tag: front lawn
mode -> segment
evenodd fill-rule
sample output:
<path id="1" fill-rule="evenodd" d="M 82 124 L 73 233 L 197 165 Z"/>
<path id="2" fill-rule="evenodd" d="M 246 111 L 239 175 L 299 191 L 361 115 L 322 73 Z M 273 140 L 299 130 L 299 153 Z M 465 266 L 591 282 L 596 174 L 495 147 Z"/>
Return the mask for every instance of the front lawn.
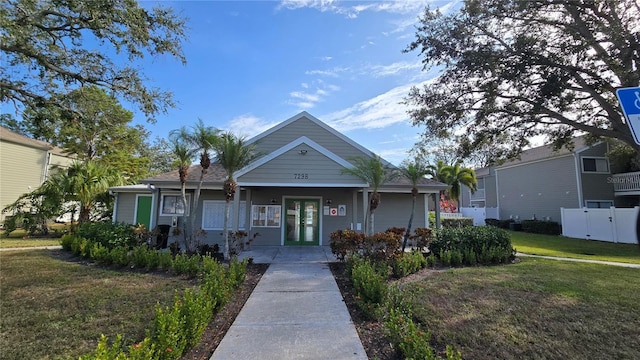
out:
<path id="1" fill-rule="evenodd" d="M 38 359 L 75 358 L 94 350 L 101 334 L 112 335 L 122 333 L 127 344 L 142 340 L 153 319 L 156 303 L 167 305 L 172 304 L 175 292 L 183 292 L 185 288 L 193 287 L 195 282 L 158 273 L 152 274 L 111 270 L 67 260 L 72 255 L 63 251 L 34 250 L 36 251 L 4 252 L 0 253 L 0 347 L 0 358 L 5 359 Z"/>
<path id="2" fill-rule="evenodd" d="M 414 314 L 421 323 L 433 331 L 433 340 L 441 346 L 452 344 L 461 352 L 464 359 L 640 359 L 640 270 L 604 265 L 577 263 L 531 258 L 526 258 L 514 265 L 483 267 L 470 267 L 438 271 L 426 270 L 427 274 L 415 274 L 404 286 L 404 292 L 411 295 L 411 300 L 415 305 Z"/>
<path id="3" fill-rule="evenodd" d="M 60 246 L 60 238 L 29 238 L 25 239 L 17 238 L 0 238 L 0 248 L 4 249 L 9 248 L 33 247 L 46 246 Z"/>
<path id="4" fill-rule="evenodd" d="M 594 260 L 621 262 L 629 263 L 640 264 L 640 247 L 636 244 L 619 244 L 607 242 L 590 240 L 577 239 L 558 236 L 535 234 L 521 232 L 509 231 L 513 247 L 519 252 L 530 254 Z"/>

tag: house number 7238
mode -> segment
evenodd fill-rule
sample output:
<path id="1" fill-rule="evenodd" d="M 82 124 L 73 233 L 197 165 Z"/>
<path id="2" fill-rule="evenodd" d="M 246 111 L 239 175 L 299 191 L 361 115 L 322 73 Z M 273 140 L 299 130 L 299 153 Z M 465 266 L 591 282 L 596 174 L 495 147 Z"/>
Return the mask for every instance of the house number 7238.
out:
<path id="1" fill-rule="evenodd" d="M 294 179 L 300 180 L 301 179 L 309 179 L 309 174 L 307 173 L 294 173 Z"/>

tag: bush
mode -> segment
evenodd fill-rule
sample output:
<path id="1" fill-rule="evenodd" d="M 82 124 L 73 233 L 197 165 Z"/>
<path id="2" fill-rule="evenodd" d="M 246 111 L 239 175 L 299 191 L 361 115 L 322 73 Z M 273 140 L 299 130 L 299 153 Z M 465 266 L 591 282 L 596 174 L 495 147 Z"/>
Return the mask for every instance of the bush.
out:
<path id="1" fill-rule="evenodd" d="M 402 234 L 398 231 L 403 228 L 392 228 L 384 232 L 379 232 L 369 236 L 350 230 L 341 230 L 333 232 L 330 236 L 331 240 L 330 245 L 332 252 L 339 261 L 344 261 L 354 256 L 361 256 L 378 261 L 385 261 L 392 258 L 396 254 L 400 252 L 400 248 L 402 241 Z"/>
<path id="2" fill-rule="evenodd" d="M 97 242 L 110 249 L 117 247 L 124 247 L 129 248 L 137 246 L 139 242 L 138 237 L 132 226 L 124 223 L 98 222 L 87 222 L 82 224 L 78 230 L 77 236 L 89 239 L 94 242 Z"/>
<path id="3" fill-rule="evenodd" d="M 198 254 L 191 256 L 184 254 L 178 254 L 174 259 L 172 265 L 173 270 L 176 275 L 186 275 L 189 277 L 195 277 L 200 270 L 200 266 L 201 256 Z"/>
<path id="4" fill-rule="evenodd" d="M 347 230 L 340 230 L 330 233 L 330 247 L 332 252 L 339 261 L 344 261 L 358 254 L 364 239 L 364 234 L 351 230 L 345 229 Z"/>
<path id="5" fill-rule="evenodd" d="M 388 290 L 386 279 L 386 274 L 382 275 L 377 272 L 373 264 L 367 260 L 363 260 L 354 264 L 351 270 L 351 276 L 356 294 L 356 304 L 369 318 L 374 319 L 378 317 L 380 306 L 385 302 Z"/>
<path id="6" fill-rule="evenodd" d="M 459 228 L 467 226 L 473 226 L 473 219 L 471 218 L 441 218 L 441 222 L 442 228 Z"/>
<path id="7" fill-rule="evenodd" d="M 94 243 L 91 250 L 90 255 L 91 259 L 96 262 L 102 264 L 107 265 L 111 265 L 112 261 L 110 254 L 109 249 L 99 243 Z"/>
<path id="8" fill-rule="evenodd" d="M 482 264 L 497 263 L 503 263 L 511 261 L 515 258 L 515 252 L 512 246 L 508 233 L 501 229 L 490 226 L 485 227 L 472 227 L 440 229 L 437 233 L 436 237 L 430 245 L 430 251 L 437 256 L 439 256 L 444 265 L 457 265 L 463 262 L 469 263 L 473 262 L 471 253 L 475 254 L 475 261 Z M 469 260 L 464 260 L 465 256 Z"/>
<path id="9" fill-rule="evenodd" d="M 553 235 L 561 235 L 561 228 L 559 223 L 553 221 L 533 220 L 522 220 L 522 230 L 525 232 L 542 234 Z"/>
<path id="10" fill-rule="evenodd" d="M 423 268 L 427 266 L 427 261 L 424 256 L 421 252 L 412 252 L 400 254 L 391 260 L 392 267 L 394 277 L 400 278 L 416 272 Z"/>
<path id="11" fill-rule="evenodd" d="M 415 245 L 418 249 L 422 250 L 423 248 L 428 247 L 432 240 L 433 240 L 434 234 L 433 230 L 430 228 L 416 228 L 414 231 L 414 235 L 410 237 L 415 241 Z"/>
<path id="12" fill-rule="evenodd" d="M 485 219 L 485 224 L 488 226 L 493 226 L 498 227 L 504 229 L 508 229 L 510 228 L 510 224 L 516 222 L 512 219 L 502 220 L 490 218 L 486 218 L 488 219 Z"/>

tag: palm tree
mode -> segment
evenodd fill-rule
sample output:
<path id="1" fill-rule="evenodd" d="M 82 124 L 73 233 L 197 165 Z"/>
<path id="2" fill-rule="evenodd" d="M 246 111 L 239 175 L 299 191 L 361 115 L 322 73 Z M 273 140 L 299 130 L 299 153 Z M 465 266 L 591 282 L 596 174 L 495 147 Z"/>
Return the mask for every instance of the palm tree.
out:
<path id="1" fill-rule="evenodd" d="M 455 165 L 447 166 L 442 169 L 444 176 L 445 183 L 449 184 L 448 194 L 450 199 L 455 199 L 458 205 L 458 212 L 459 210 L 459 199 L 462 185 L 469 187 L 472 193 L 475 193 L 477 186 L 477 178 L 474 170 L 470 168 L 461 167 L 459 161 Z"/>
<path id="2" fill-rule="evenodd" d="M 247 144 L 245 138 L 235 136 L 232 132 L 228 132 L 221 135 L 220 139 L 214 148 L 219 163 L 227 171 L 227 177 L 224 182 L 223 189 L 226 198 L 224 225 L 224 238 L 225 242 L 224 255 L 225 259 L 229 260 L 229 225 L 230 203 L 234 198 L 237 188 L 237 184 L 235 178 L 235 173 L 252 162 L 258 156 L 254 144 Z"/>
<path id="3" fill-rule="evenodd" d="M 184 139 L 180 137 L 175 137 L 171 139 L 172 151 L 177 160 L 174 165 L 178 167 L 178 172 L 181 185 L 181 192 L 183 205 L 183 209 L 186 211 L 188 204 L 187 205 L 186 188 L 186 183 L 188 174 L 188 170 L 191 163 L 191 160 L 194 154 L 194 150 L 189 147 L 184 143 Z M 183 232 L 185 249 L 186 252 L 190 252 L 191 248 L 188 233 L 185 222 L 185 228 Z"/>
<path id="4" fill-rule="evenodd" d="M 418 182 L 427 175 L 429 169 L 417 161 L 404 163 L 400 168 L 400 171 L 402 175 L 410 181 L 412 185 L 412 204 L 411 213 L 405 235 L 403 240 L 402 251 L 404 252 L 406 245 L 408 239 L 410 234 L 415 210 L 415 205 L 419 189 L 417 187 Z"/>
<path id="5" fill-rule="evenodd" d="M 186 146 L 190 148 L 193 153 L 200 152 L 200 160 L 201 170 L 199 182 L 195 191 L 192 207 L 189 215 L 191 230 L 195 230 L 196 210 L 198 205 L 205 174 L 207 173 L 211 163 L 210 153 L 214 148 L 215 144 L 219 141 L 220 130 L 213 127 L 204 125 L 203 119 L 198 119 L 198 124 L 193 127 L 189 130 L 184 126 L 179 129 L 170 132 L 170 136 L 174 138 L 180 138 Z"/>
<path id="6" fill-rule="evenodd" d="M 377 155 L 372 156 L 374 157 L 368 158 L 361 157 L 350 159 L 354 166 L 351 168 L 343 168 L 342 173 L 349 174 L 359 178 L 368 184 L 372 191 L 367 210 L 367 215 L 365 218 L 365 234 L 371 234 L 374 228 L 373 223 L 373 214 L 380 204 L 380 195 L 378 192 L 379 187 L 386 182 L 391 180 L 398 176 L 397 171 L 384 165 L 381 158 Z"/>
<path id="7" fill-rule="evenodd" d="M 124 183 L 122 176 L 109 168 L 94 161 L 90 160 L 83 162 L 75 162 L 68 168 L 66 173 L 61 180 L 61 186 L 64 187 L 70 199 L 77 201 L 80 207 L 78 222 L 80 226 L 82 223 L 90 221 L 90 215 L 100 197 L 106 193 L 109 187 L 120 185 Z"/>
<path id="8" fill-rule="evenodd" d="M 444 170 L 448 165 L 442 160 L 437 160 L 436 164 L 435 165 L 431 164 L 426 166 L 426 171 L 427 171 L 426 175 L 430 175 L 431 176 L 433 180 L 441 182 L 446 183 L 445 178 Z"/>

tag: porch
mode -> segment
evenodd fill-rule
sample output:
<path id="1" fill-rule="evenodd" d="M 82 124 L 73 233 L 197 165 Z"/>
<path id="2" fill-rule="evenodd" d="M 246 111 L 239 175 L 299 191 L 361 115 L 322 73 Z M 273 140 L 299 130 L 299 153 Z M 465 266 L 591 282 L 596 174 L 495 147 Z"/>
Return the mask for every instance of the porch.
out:
<path id="1" fill-rule="evenodd" d="M 607 179 L 614 185 L 614 192 L 615 196 L 621 196 L 640 195 L 640 171 L 638 172 L 633 172 L 627 173 L 615 174 Z"/>

